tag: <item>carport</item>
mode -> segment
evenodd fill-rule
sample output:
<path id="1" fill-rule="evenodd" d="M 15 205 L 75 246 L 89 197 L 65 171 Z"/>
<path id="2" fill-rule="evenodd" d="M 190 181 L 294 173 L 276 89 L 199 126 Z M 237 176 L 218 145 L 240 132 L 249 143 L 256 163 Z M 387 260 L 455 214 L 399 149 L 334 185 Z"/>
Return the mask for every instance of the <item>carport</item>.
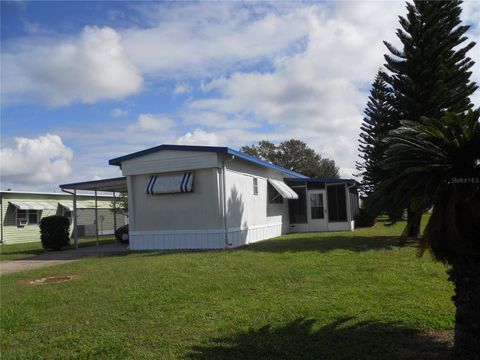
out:
<path id="1" fill-rule="evenodd" d="M 95 198 L 95 224 L 96 244 L 99 245 L 98 213 L 97 198 L 97 192 L 112 192 L 113 196 L 113 201 L 114 209 L 116 206 L 116 193 L 127 193 L 127 181 L 126 177 L 116 177 L 118 178 L 113 178 L 98 180 L 65 184 L 59 186 L 62 191 L 67 193 L 73 195 L 73 206 L 72 210 L 74 241 L 75 248 L 78 248 L 78 238 L 77 215 L 77 191 L 93 191 Z M 117 229 L 116 216 L 114 213 L 114 233 Z"/>

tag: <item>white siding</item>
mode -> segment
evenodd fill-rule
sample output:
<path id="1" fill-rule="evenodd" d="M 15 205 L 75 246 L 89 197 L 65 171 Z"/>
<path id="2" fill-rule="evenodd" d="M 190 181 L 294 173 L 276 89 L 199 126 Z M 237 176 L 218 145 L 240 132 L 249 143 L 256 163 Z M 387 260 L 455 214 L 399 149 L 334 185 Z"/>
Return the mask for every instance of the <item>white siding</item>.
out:
<path id="1" fill-rule="evenodd" d="M 158 231 L 216 229 L 222 228 L 221 216 L 218 199 L 217 168 L 197 170 L 194 173 L 193 193 L 184 193 L 153 195 L 145 193 L 145 188 L 149 178 L 149 174 L 128 176 L 131 193 L 129 199 L 134 216 L 130 223 L 130 231 Z"/>
<path id="2" fill-rule="evenodd" d="M 213 152 L 176 151 L 170 150 L 165 150 L 150 154 L 149 154 L 122 162 L 122 172 L 124 176 L 146 174 L 162 172 L 170 172 L 186 170 L 190 170 L 210 168 L 216 167 L 218 164 L 217 154 Z"/>
<path id="3" fill-rule="evenodd" d="M 288 232 L 288 203 L 285 199 L 283 204 L 270 204 L 268 201 L 268 178 L 283 180 L 284 174 L 274 170 L 254 165 L 242 160 L 235 160 L 227 163 L 226 181 L 227 213 L 227 221 L 229 246 L 235 247 L 279 236 Z M 258 190 L 258 195 L 254 195 L 253 182 L 253 177 L 257 178 Z"/>

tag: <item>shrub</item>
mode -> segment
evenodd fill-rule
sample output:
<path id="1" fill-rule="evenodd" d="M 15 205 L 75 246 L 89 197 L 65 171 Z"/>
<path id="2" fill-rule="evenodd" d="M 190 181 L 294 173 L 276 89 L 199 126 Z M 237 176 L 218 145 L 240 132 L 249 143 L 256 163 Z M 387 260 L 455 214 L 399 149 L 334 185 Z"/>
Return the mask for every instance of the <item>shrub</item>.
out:
<path id="1" fill-rule="evenodd" d="M 129 229 L 128 224 L 118 228 L 115 232 L 115 239 L 121 243 L 128 244 L 129 242 Z"/>
<path id="2" fill-rule="evenodd" d="M 355 227 L 359 228 L 362 227 L 370 227 L 374 226 L 376 222 L 376 218 L 369 213 L 365 208 L 360 208 L 359 212 L 355 218 Z"/>
<path id="3" fill-rule="evenodd" d="M 57 251 L 63 247 L 69 245 L 69 229 L 70 223 L 68 218 L 64 216 L 59 216 L 55 215 L 42 218 L 40 222 L 40 226 L 41 240 L 43 248 Z"/>

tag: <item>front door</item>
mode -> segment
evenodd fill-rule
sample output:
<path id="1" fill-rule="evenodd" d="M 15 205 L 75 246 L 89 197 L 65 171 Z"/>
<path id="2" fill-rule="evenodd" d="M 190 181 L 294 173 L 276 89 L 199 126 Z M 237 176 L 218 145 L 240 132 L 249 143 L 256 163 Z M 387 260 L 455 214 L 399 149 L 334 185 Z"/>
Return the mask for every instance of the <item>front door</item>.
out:
<path id="1" fill-rule="evenodd" d="M 309 190 L 307 193 L 307 205 L 308 219 L 309 231 L 327 231 L 327 221 L 326 198 L 326 194 L 325 190 Z"/>

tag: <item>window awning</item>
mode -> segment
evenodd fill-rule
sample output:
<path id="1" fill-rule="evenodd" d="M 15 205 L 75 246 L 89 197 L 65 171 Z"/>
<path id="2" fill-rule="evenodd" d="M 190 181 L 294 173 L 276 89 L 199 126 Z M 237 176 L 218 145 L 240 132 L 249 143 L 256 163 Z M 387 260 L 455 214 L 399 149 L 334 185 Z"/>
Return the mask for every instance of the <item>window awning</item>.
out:
<path id="1" fill-rule="evenodd" d="M 284 199 L 298 199 L 298 194 L 286 184 L 283 181 L 279 180 L 272 179 L 268 179 L 268 181 L 278 192 Z"/>
<path id="2" fill-rule="evenodd" d="M 155 175 L 150 177 L 147 183 L 146 190 L 146 194 L 158 194 L 179 193 L 183 193 L 192 192 L 193 186 L 194 172 L 186 172 L 182 173 L 173 175 Z"/>
<path id="3" fill-rule="evenodd" d="M 57 208 L 56 203 L 43 202 L 35 201 L 16 201 L 12 202 L 8 202 L 15 207 L 20 210 L 54 210 Z"/>
<path id="4" fill-rule="evenodd" d="M 78 208 L 76 209 L 84 209 L 95 208 L 95 202 L 93 201 L 87 201 L 89 202 L 81 201 L 77 201 L 76 207 Z M 73 202 L 59 202 L 58 204 L 63 207 L 69 211 L 73 211 Z"/>

